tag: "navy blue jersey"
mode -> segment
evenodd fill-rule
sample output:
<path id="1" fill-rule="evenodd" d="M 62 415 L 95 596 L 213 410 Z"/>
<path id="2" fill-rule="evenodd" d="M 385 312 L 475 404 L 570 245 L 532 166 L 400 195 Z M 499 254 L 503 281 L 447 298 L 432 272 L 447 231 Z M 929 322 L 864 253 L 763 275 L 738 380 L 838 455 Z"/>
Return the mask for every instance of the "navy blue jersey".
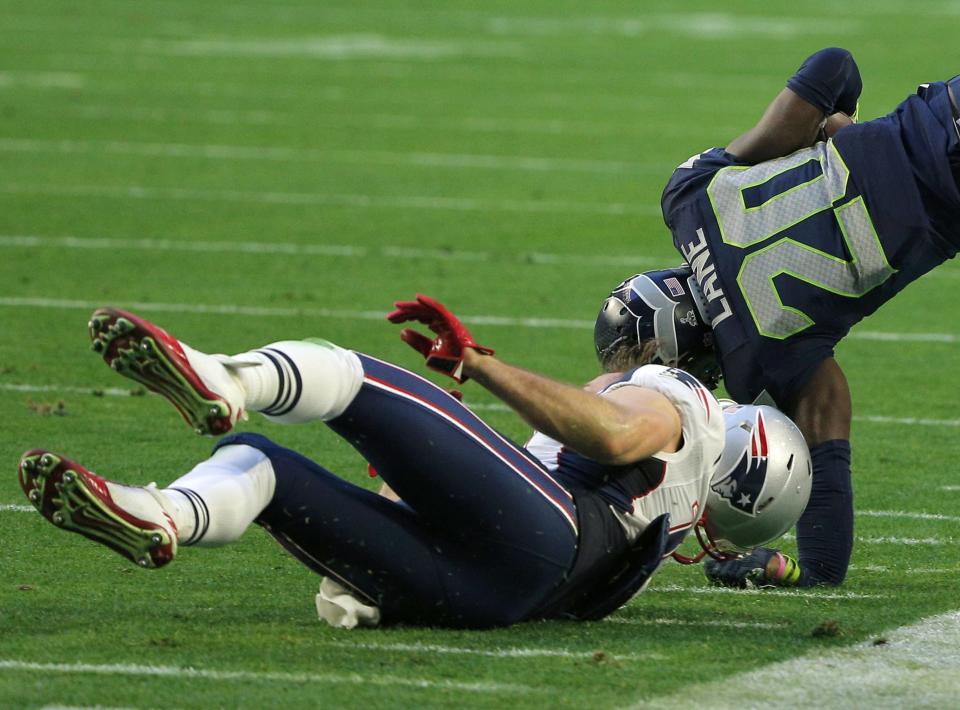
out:
<path id="1" fill-rule="evenodd" d="M 960 196 L 951 163 L 958 151 L 958 134 L 945 84 L 937 82 L 908 98 L 886 117 L 842 128 L 832 140 L 756 165 L 745 165 L 719 147 L 694 156 L 675 171 L 662 196 L 663 215 L 678 249 L 691 266 L 705 297 L 728 391 L 739 401 L 750 401 L 765 389 L 781 404 L 797 392 L 850 328 L 913 280 L 956 253 L 960 245 Z"/>

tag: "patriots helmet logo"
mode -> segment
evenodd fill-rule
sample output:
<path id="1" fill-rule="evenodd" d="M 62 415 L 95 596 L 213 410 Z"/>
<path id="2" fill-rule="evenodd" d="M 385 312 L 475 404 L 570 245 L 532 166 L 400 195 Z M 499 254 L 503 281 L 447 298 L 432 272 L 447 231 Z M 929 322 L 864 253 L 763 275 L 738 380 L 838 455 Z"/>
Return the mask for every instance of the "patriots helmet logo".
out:
<path id="1" fill-rule="evenodd" d="M 765 424 L 762 412 L 758 407 L 750 439 L 737 461 L 730 470 L 711 485 L 711 489 L 728 502 L 730 506 L 748 515 L 755 516 L 761 493 L 767 477 L 768 447 Z"/>

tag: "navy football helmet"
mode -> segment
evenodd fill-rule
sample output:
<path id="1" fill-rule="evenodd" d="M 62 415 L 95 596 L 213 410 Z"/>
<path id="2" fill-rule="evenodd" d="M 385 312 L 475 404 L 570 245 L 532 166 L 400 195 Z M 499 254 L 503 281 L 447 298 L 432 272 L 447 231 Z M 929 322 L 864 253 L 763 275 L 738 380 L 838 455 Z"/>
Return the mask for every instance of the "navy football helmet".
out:
<path id="1" fill-rule="evenodd" d="M 714 350 L 712 332 L 708 324 L 698 286 L 689 266 L 684 265 L 676 268 L 645 272 L 628 278 L 615 287 L 601 307 L 595 326 L 594 339 L 597 354 L 602 364 L 608 355 L 622 345 L 637 344 L 649 339 L 656 339 L 657 349 L 653 363 L 671 366 L 689 372 L 711 389 L 717 386 L 721 374 Z"/>

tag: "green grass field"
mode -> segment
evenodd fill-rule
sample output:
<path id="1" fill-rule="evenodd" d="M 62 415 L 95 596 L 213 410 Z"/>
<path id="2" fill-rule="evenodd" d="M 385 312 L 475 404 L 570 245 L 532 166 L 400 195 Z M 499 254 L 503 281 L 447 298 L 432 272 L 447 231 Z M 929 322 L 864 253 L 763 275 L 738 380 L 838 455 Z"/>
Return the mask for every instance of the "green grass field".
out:
<path id="1" fill-rule="evenodd" d="M 187 549 L 164 571 L 146 572 L 77 536 L 62 534 L 30 510 L 16 482 L 16 461 L 27 447 L 50 447 L 118 481 L 167 483 L 207 455 L 212 442 L 191 435 L 165 402 L 116 377 L 89 351 L 84 327 L 90 310 L 105 303 L 138 310 L 202 350 L 234 352 L 282 338 L 318 336 L 415 368 L 420 364 L 381 316 L 395 300 L 422 290 L 450 304 L 503 358 L 575 383 L 595 373 L 590 326 L 608 288 L 635 271 L 678 262 L 659 216 L 659 192 L 677 163 L 748 128 L 804 57 L 822 46 L 843 45 L 855 52 L 865 80 L 861 117 L 882 115 L 919 83 L 956 74 L 957 2 L 880 0 L 865 6 L 812 0 L 800 6 L 745 2 L 464 2 L 246 2 L 1 0 L 0 10 L 0 455 L 0 707 L 171 707 L 230 706 L 607 708 L 654 703 L 698 682 L 882 637 L 893 628 L 958 608 L 960 503 L 955 375 L 960 369 L 960 332 L 953 310 L 960 269 L 948 263 L 859 326 L 837 352 L 855 393 L 854 453 L 858 541 L 848 582 L 840 589 L 751 595 L 709 588 L 699 569 L 666 564 L 648 591 L 607 621 L 587 624 L 535 623 L 484 633 L 411 628 L 343 632 L 317 622 L 312 604 L 318 580 L 255 528 L 229 549 Z M 352 449 L 319 427 L 278 427 L 254 417 L 248 424 L 364 485 L 373 485 Z M 467 386 L 467 401 L 513 439 L 524 440 L 525 426 L 478 388 Z M 798 687 L 797 705 L 817 702 Z"/>

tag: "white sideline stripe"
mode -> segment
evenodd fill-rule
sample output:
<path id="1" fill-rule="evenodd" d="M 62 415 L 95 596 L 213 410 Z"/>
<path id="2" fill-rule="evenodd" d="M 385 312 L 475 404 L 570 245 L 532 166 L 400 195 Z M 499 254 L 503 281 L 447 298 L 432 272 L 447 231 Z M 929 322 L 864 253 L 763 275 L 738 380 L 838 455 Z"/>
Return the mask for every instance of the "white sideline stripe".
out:
<path id="1" fill-rule="evenodd" d="M 950 492 L 956 492 L 960 491 L 960 485 L 945 485 L 940 487 L 940 490 Z"/>
<path id="2" fill-rule="evenodd" d="M 650 586 L 645 593 L 681 593 L 711 595 L 741 594 L 774 594 L 778 596 L 799 597 L 810 599 L 834 600 L 843 599 L 884 599 L 892 596 L 887 594 L 871 594 L 852 592 L 825 592 L 817 590 L 791 590 L 778 588 L 774 590 L 744 589 L 721 587 L 689 587 L 677 585 Z"/>
<path id="3" fill-rule="evenodd" d="M 175 304 L 134 302 L 126 304 L 130 308 L 148 312 L 229 314 L 266 317 L 309 317 L 361 320 L 383 320 L 385 311 L 356 311 L 341 309 L 268 307 L 202 304 Z M 488 315 L 468 315 L 459 317 L 463 322 L 476 325 L 540 328 L 593 329 L 594 320 L 547 318 L 522 318 Z M 92 309 L 103 305 L 98 302 L 63 299 L 12 297 L 0 297 L 0 306 L 26 308 Z M 875 417 L 863 418 L 854 417 L 854 420 L 887 423 L 941 425 L 955 426 L 954 420 L 928 420 L 924 419 Z M 958 336 L 939 334 L 892 334 L 884 341 L 895 341 L 902 335 L 904 340 L 912 341 L 925 339 L 943 342 L 944 338 L 958 339 Z M 852 333 L 849 338 L 858 339 L 857 333 Z"/>
<path id="4" fill-rule="evenodd" d="M 91 140 L 49 140 L 10 138 L 0 138 L 0 152 L 71 154 L 109 154 L 160 157 L 293 162 L 340 162 L 451 168 L 504 169 L 545 172 L 565 171 L 611 174 L 634 174 L 645 172 L 668 174 L 674 166 L 669 163 L 646 163 L 591 159 L 575 159 L 523 156 L 351 150 L 328 150 L 283 146 L 250 146 L 211 144 L 181 144 L 132 142 L 116 140 L 99 141 Z"/>
<path id="5" fill-rule="evenodd" d="M 13 659 L 0 659 L 0 671 L 34 671 L 104 675 L 153 676 L 198 679 L 217 681 L 260 681 L 269 682 L 335 684 L 391 686 L 402 686 L 427 689 L 443 689 L 470 692 L 532 693 L 544 691 L 527 685 L 487 682 L 461 682 L 363 674 L 325 674 L 198 669 L 189 667 L 123 664 L 53 663 L 32 662 Z"/>
<path id="6" fill-rule="evenodd" d="M 0 506 L 0 512 L 35 512 L 36 509 L 31 506 L 26 505 L 10 504 L 4 504 Z"/>
<path id="7" fill-rule="evenodd" d="M 498 211 L 522 213 L 550 213 L 563 214 L 574 213 L 612 215 L 661 215 L 660 207 L 653 205 L 614 203 L 595 203 L 549 200 L 498 200 L 416 195 L 378 196 L 362 194 L 339 194 L 197 189 L 138 186 L 82 185 L 29 185 L 8 183 L 0 185 L 0 192 L 7 194 L 45 195 L 71 197 L 101 197 L 118 199 L 220 202 L 232 202 L 290 205 L 330 205 L 363 209 L 380 208 L 465 211 Z"/>
<path id="8" fill-rule="evenodd" d="M 783 709 L 813 706 L 827 708 L 873 708 L 879 710 L 924 707 L 955 707 L 960 688 L 960 678 L 955 671 L 960 665 L 960 612 L 954 611 L 880 634 L 886 642 L 878 646 L 869 640 L 851 647 L 839 649 L 818 649 L 805 656 L 769 665 L 745 673 L 726 675 L 721 680 L 687 685 L 673 694 L 639 700 L 631 707 L 647 710 L 703 707 L 715 710 L 741 710 L 745 708 Z M 806 689 L 814 689 L 816 698 L 810 697 Z"/>
<path id="9" fill-rule="evenodd" d="M 420 643 L 373 643 L 341 642 L 323 642 L 324 646 L 348 649 L 361 649 L 379 652 L 430 653 L 458 655 L 473 655 L 497 658 L 542 658 L 591 659 L 597 651 L 572 651 L 564 649 L 522 648 L 513 647 L 490 649 L 479 649 Z M 602 651 L 616 660 L 640 661 L 645 660 L 664 660 L 665 656 L 655 652 L 635 654 Z"/>
<path id="10" fill-rule="evenodd" d="M 533 252 L 510 255 L 498 252 L 415 248 L 395 245 L 381 245 L 373 248 L 342 244 L 306 244 L 275 242 L 191 241 L 161 239 L 89 238 L 72 236 L 0 235 L 0 248 L 45 248 L 95 250 L 123 250 L 252 254 L 258 255 L 269 254 L 355 258 L 379 257 L 393 259 L 486 262 L 508 259 L 528 264 L 545 265 L 563 264 L 617 266 L 660 265 L 679 261 L 668 257 L 661 259 L 634 255 L 608 256 Z"/>
<path id="11" fill-rule="evenodd" d="M 904 518 L 918 520 L 928 520 L 939 521 L 960 522 L 960 516 L 955 516 L 922 512 L 896 511 L 860 510 L 857 515 L 868 517 L 893 518 Z"/>
<path id="12" fill-rule="evenodd" d="M 746 628 L 767 629 L 783 628 L 790 625 L 786 623 L 766 622 L 750 622 L 730 620 L 695 620 L 671 618 L 658 618 L 644 619 L 615 616 L 609 616 L 602 620 L 605 622 L 628 625 L 647 626 L 679 626 L 733 628 L 742 629 Z"/>

